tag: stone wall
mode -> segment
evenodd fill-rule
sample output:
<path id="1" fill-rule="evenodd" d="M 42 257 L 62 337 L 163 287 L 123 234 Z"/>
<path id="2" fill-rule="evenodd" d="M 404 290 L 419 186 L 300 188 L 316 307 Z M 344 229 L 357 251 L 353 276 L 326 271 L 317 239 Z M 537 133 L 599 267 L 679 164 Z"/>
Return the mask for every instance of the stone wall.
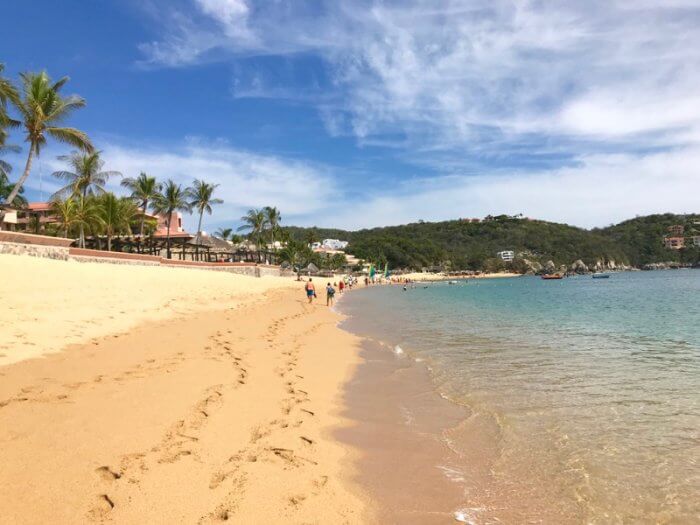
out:
<path id="1" fill-rule="evenodd" d="M 61 260 L 67 260 L 69 256 L 69 249 L 66 247 L 31 244 L 16 243 L 12 242 L 0 241 L 0 254 L 20 255 L 24 255 Z"/>
<path id="2" fill-rule="evenodd" d="M 19 243 L 19 244 L 34 245 L 57 247 L 68 247 L 75 241 L 72 239 L 24 233 L 25 232 L 20 232 L 4 231 L 0 230 L 0 242 Z"/>
<path id="3" fill-rule="evenodd" d="M 287 275 L 278 266 L 258 265 L 251 263 L 213 263 L 173 260 L 165 259 L 157 256 L 74 248 L 19 242 L 9 242 L 0 238 L 0 254 L 27 255 L 54 259 L 98 263 L 173 267 L 213 271 L 222 271 L 235 274 L 246 275 L 254 277 Z M 29 236 L 35 238 L 44 236 Z M 49 237 L 47 239 L 57 239 Z"/>

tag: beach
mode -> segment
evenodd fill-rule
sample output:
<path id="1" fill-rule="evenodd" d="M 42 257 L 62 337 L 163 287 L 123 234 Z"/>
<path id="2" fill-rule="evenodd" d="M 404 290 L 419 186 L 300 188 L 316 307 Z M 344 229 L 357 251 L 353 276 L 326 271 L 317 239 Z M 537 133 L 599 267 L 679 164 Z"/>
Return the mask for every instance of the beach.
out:
<path id="1" fill-rule="evenodd" d="M 4 283 L 0 376 L 0 523 L 84 523 L 108 521 L 118 523 L 206 523 L 230 520 L 239 523 L 269 523 L 282 519 L 290 523 L 373 523 L 373 508 L 354 478 L 359 451 L 335 438 L 334 433 L 351 424 L 344 414 L 343 388 L 360 362 L 359 339 L 337 328 L 339 316 L 323 304 L 307 305 L 300 284 L 292 278 L 256 278 L 196 270 L 69 262 L 17 256 L 0 256 L 0 267 L 13 278 Z"/>

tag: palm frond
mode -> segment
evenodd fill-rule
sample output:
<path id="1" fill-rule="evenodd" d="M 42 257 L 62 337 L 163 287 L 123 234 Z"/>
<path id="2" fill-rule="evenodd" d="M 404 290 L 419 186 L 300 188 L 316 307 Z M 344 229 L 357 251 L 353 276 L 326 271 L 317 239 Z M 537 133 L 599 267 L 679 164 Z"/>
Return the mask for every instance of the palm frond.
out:
<path id="1" fill-rule="evenodd" d="M 78 129 L 72 128 L 46 127 L 45 131 L 56 140 L 66 143 L 89 152 L 94 152 L 94 147 L 86 134 Z"/>

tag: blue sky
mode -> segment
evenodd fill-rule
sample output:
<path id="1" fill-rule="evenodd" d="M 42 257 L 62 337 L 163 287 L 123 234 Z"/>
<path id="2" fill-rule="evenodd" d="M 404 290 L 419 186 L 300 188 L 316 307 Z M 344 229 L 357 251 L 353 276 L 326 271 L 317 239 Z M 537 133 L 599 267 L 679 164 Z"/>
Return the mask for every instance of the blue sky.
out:
<path id="1" fill-rule="evenodd" d="M 206 223 L 207 230 L 233 225 L 250 206 L 278 205 L 285 223 L 353 228 L 515 212 L 590 228 L 652 212 L 697 212 L 700 178 L 700 3 L 684 0 L 619 2 L 357 0 L 353 2 L 286 0 L 189 0 L 37 1 L 5 3 L 2 8 L 5 29 L 0 57 L 12 77 L 21 71 L 47 69 L 52 76 L 71 76 L 66 92 L 83 95 L 89 104 L 70 121 L 90 134 L 111 168 L 133 177 L 141 171 L 187 184 L 197 177 L 218 183 L 224 203 Z M 60 166 L 55 157 L 68 151 L 55 143 L 44 151 L 27 186 L 31 200 L 50 193 L 54 186 L 49 174 Z M 24 158 L 7 156 L 19 173 Z"/>

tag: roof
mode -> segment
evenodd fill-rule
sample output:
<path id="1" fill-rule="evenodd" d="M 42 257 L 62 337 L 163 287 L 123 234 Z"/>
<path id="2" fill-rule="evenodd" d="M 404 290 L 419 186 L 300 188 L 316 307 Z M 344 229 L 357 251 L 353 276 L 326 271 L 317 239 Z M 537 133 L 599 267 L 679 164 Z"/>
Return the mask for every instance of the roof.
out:
<path id="1" fill-rule="evenodd" d="M 185 232 L 170 232 L 170 239 L 189 239 L 193 237 L 193 235 L 189 233 Z M 167 232 L 158 232 L 153 235 L 154 238 L 161 238 L 165 239 L 167 236 Z"/>
<path id="2" fill-rule="evenodd" d="M 204 235 L 200 233 L 194 236 L 191 241 L 188 242 L 190 245 L 207 247 L 207 248 L 220 250 L 231 251 L 232 247 L 228 242 L 219 238 L 212 236 Z"/>
<path id="3" fill-rule="evenodd" d="M 27 204 L 26 210 L 34 212 L 49 211 L 51 208 L 51 203 L 47 202 L 31 202 Z"/>

